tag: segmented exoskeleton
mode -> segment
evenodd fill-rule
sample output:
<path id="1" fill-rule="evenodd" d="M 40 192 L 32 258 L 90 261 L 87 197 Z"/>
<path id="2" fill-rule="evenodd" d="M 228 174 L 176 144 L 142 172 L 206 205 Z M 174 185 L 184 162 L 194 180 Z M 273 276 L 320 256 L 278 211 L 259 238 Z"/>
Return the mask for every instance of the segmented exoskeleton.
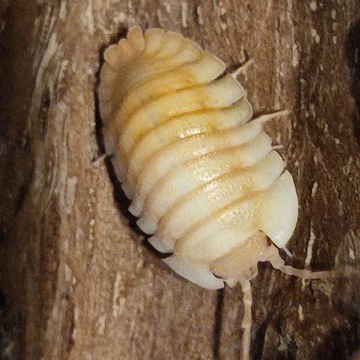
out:
<path id="1" fill-rule="evenodd" d="M 101 115 L 104 125 L 103 131 L 107 154 L 113 154 L 112 163 L 126 195 L 131 201 L 130 212 L 139 218 L 138 225 L 145 233 L 154 235 L 148 241 L 160 252 L 172 254 L 163 261 L 182 276 L 205 288 L 216 289 L 223 287 L 225 282 L 231 286 L 240 281 L 244 294 L 245 305 L 243 358 L 249 358 L 251 307 L 250 281 L 257 273 L 257 262 L 270 261 L 274 267 L 286 273 L 302 277 L 315 278 L 323 276 L 324 272 L 313 273 L 295 269 L 285 265 L 278 252 L 278 248 L 284 248 L 294 231 L 298 214 L 298 203 L 294 182 L 281 157 L 272 147 L 270 138 L 263 130 L 263 123 L 271 117 L 285 115 L 283 112 L 262 116 L 250 121 L 253 112 L 244 90 L 234 76 L 225 73 L 225 64 L 215 56 L 203 50 L 193 42 L 175 33 L 152 28 L 144 33 L 138 26 L 129 30 L 127 38 L 105 50 L 99 93 Z"/>

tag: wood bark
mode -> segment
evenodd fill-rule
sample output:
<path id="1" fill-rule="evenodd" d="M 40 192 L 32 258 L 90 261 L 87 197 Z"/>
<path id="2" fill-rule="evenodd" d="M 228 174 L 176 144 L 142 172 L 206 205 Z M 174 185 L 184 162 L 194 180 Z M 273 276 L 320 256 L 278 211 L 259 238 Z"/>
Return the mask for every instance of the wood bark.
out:
<path id="1" fill-rule="evenodd" d="M 126 210 L 128 204 L 105 161 L 95 161 L 103 154 L 96 92 L 103 49 L 124 35 L 129 26 L 140 25 L 143 29 L 158 27 L 181 32 L 224 60 L 231 70 L 251 57 L 255 64 L 239 77 L 257 114 L 286 108 L 292 111 L 286 119 L 273 120 L 266 128 L 276 144 L 284 145 L 280 151 L 295 179 L 300 200 L 300 215 L 296 231 L 288 246 L 294 257 L 283 256 L 292 266 L 317 270 L 339 270 L 335 279 L 308 282 L 283 275 L 266 264 L 259 264 L 259 276 L 253 282 L 253 300 L 252 359 L 349 359 L 360 343 L 360 0 L 267 1 L 261 0 L 183 0 L 140 0 L 126 1 L 104 0 L 12 0 L 9 5 L 4 0 L 0 7 L 0 72 L 0 186 L 2 193 L 0 205 L 0 359 L 240 359 L 242 296 L 240 287 L 213 292 L 202 289 L 172 273 L 147 246 Z"/>

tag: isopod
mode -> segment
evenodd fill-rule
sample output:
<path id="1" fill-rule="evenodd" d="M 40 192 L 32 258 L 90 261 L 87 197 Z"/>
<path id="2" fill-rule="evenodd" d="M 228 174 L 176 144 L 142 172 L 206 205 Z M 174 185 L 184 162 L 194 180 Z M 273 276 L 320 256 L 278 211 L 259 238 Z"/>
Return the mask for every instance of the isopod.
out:
<path id="1" fill-rule="evenodd" d="M 183 277 L 207 289 L 220 289 L 227 283 L 230 287 L 240 282 L 244 294 L 243 343 L 243 360 L 250 357 L 251 298 L 250 282 L 257 274 L 257 262 L 269 261 L 273 267 L 287 274 L 305 278 L 318 278 L 327 276 L 328 272 L 312 272 L 286 266 L 277 248 L 284 248 L 295 230 L 298 214 L 298 200 L 292 176 L 285 168 L 285 163 L 272 146 L 270 137 L 263 131 L 263 123 L 272 117 L 286 114 L 282 112 L 261 116 L 252 120 L 253 111 L 243 88 L 236 79 L 236 74 L 226 74 L 224 62 L 177 33 L 152 28 L 144 33 L 138 26 L 129 29 L 127 38 L 106 49 L 100 77 L 99 98 L 106 152 L 112 155 L 112 163 L 126 196 L 132 200 L 129 211 L 139 219 L 137 223 L 144 232 L 152 235 L 148 240 L 157 251 L 172 254 L 164 259 L 165 263 Z"/>

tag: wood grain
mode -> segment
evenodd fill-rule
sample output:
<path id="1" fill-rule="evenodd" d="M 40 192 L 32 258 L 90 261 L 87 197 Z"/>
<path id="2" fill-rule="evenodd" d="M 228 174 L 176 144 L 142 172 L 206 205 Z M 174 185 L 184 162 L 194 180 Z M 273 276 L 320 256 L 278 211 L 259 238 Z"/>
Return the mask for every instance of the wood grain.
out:
<path id="1" fill-rule="evenodd" d="M 240 359 L 242 295 L 239 287 L 218 292 L 204 290 L 174 275 L 147 246 L 126 210 L 128 204 L 105 161 L 96 161 L 102 153 L 96 90 L 103 49 L 124 35 L 129 26 L 137 24 L 143 28 L 158 27 L 181 32 L 224 60 L 231 70 L 247 59 L 254 59 L 254 64 L 240 79 L 257 114 L 287 108 L 292 114 L 286 119 L 272 121 L 267 128 L 275 143 L 284 145 L 281 151 L 297 184 L 300 203 L 300 217 L 296 232 L 288 246 L 294 257 L 286 259 L 290 265 L 318 270 L 339 269 L 338 279 L 306 282 L 280 274 L 265 263 L 259 265 L 259 276 L 253 281 L 254 315 L 252 342 L 252 359 L 348 359 L 360 345 L 360 87 L 360 0 L 291 1 L 253 0 L 144 1 L 86 0 L 34 1 L 12 0 L 0 20 L 5 25 L 0 35 L 0 120 L 0 186 L 2 193 L 0 210 L 0 358 L 8 359 Z"/>

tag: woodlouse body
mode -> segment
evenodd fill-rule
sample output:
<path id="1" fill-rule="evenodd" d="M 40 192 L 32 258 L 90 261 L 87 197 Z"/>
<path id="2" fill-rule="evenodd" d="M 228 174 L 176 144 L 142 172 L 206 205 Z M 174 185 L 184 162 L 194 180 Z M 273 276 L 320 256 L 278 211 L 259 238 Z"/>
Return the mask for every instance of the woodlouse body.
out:
<path id="1" fill-rule="evenodd" d="M 249 281 L 257 274 L 257 262 L 269 261 L 277 268 L 292 275 L 316 278 L 323 274 L 300 271 L 285 265 L 278 252 L 278 248 L 285 247 L 295 228 L 298 212 L 298 201 L 292 177 L 284 168 L 284 163 L 279 154 L 272 148 L 270 139 L 263 130 L 263 122 L 272 115 L 252 119 L 252 108 L 241 85 L 230 74 L 224 74 L 225 66 L 221 60 L 198 47 L 195 43 L 175 33 L 152 29 L 143 33 L 139 27 L 131 28 L 126 38 L 106 50 L 99 91 L 100 109 L 104 125 L 103 133 L 107 152 L 114 155 L 112 159 L 114 168 L 126 194 L 132 201 L 129 211 L 139 218 L 138 225 L 146 233 L 154 235 L 148 240 L 159 251 L 173 254 L 163 260 L 180 275 L 206 288 L 215 289 L 224 287 L 224 281 L 231 285 L 240 282 L 244 291 L 245 303 L 244 328 L 249 328 L 251 321 L 251 297 Z M 244 349 L 248 348 L 250 336 L 246 329 Z M 244 358 L 248 356 L 248 350 L 244 350 Z"/>

